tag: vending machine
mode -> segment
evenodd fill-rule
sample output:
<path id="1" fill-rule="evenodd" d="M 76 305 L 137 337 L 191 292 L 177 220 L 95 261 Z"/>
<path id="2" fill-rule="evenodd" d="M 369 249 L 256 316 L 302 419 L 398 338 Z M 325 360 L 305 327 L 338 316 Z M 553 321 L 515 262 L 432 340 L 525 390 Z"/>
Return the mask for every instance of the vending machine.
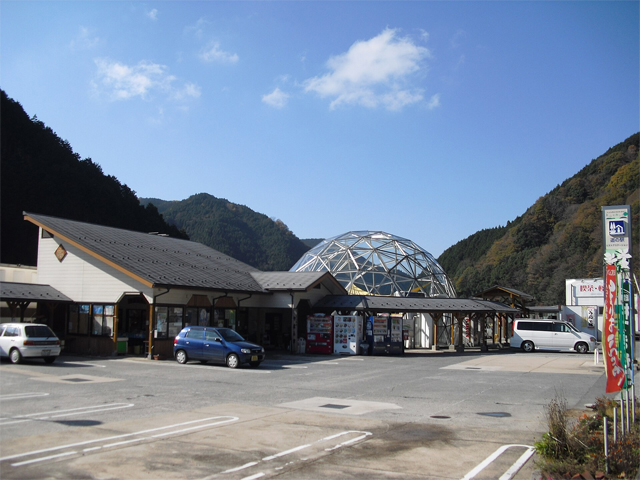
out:
<path id="1" fill-rule="evenodd" d="M 371 355 L 395 354 L 402 354 L 404 351 L 402 332 L 402 316 L 396 315 L 381 314 L 376 316 L 369 317 L 367 321 L 367 341 L 369 345 L 369 350 Z"/>
<path id="2" fill-rule="evenodd" d="M 349 316 L 334 316 L 334 347 L 333 354 L 356 355 L 360 353 L 360 344 L 363 338 L 363 317 L 351 315 Z"/>
<path id="3" fill-rule="evenodd" d="M 306 353 L 329 354 L 333 354 L 333 317 L 328 315 L 313 315 L 307 317 L 307 330 Z"/>

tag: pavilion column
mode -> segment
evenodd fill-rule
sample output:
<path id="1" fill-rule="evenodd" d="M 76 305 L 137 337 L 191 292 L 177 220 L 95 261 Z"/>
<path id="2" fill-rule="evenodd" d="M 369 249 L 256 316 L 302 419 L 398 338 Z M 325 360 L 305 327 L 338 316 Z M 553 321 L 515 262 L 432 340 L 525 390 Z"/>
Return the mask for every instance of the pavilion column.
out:
<path id="1" fill-rule="evenodd" d="M 480 343 L 481 351 L 488 351 L 488 348 L 486 342 L 486 322 L 487 318 L 486 314 L 481 316 L 480 325 Z"/>
<path id="2" fill-rule="evenodd" d="M 465 346 L 464 348 L 463 335 L 463 324 L 464 316 L 460 313 L 458 312 L 454 314 L 454 318 L 457 320 L 458 326 L 458 343 L 456 347 L 456 351 L 459 352 L 464 352 Z"/>

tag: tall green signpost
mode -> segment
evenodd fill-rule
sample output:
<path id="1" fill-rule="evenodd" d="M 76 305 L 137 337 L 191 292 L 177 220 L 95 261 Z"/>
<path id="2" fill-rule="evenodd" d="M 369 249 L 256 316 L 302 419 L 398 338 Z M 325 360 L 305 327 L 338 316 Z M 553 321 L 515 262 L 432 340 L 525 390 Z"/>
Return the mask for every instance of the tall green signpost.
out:
<path id="1" fill-rule="evenodd" d="M 631 400 L 635 403 L 634 371 L 633 294 L 631 280 L 632 247 L 631 242 L 631 217 L 630 206 L 608 206 L 602 207 L 604 242 L 604 275 L 605 283 L 604 321 L 602 332 L 602 346 L 607 380 L 606 393 L 620 392 L 622 405 L 626 405 L 626 423 L 624 419 L 624 408 L 622 421 L 629 426 L 629 389 L 632 389 Z M 635 411 L 634 405 L 631 410 L 633 416 Z"/>

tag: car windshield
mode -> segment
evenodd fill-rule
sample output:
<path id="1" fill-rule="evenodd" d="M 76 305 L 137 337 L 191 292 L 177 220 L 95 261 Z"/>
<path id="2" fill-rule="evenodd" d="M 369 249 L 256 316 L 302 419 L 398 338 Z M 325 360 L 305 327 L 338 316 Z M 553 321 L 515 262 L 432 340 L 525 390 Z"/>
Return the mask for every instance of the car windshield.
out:
<path id="1" fill-rule="evenodd" d="M 42 325 L 33 325 L 25 327 L 25 331 L 26 337 L 33 338 L 40 338 L 55 337 L 55 334 L 51 331 L 49 327 Z"/>
<path id="2" fill-rule="evenodd" d="M 218 331 L 224 340 L 228 342 L 237 342 L 244 341 L 244 338 L 236 332 L 234 330 L 226 328 L 219 328 Z"/>

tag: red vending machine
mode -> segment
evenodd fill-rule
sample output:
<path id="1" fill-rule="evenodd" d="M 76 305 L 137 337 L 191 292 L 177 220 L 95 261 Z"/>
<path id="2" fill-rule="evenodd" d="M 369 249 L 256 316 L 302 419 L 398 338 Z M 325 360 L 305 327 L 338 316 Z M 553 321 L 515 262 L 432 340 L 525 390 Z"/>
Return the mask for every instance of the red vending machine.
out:
<path id="1" fill-rule="evenodd" d="M 306 353 L 329 354 L 333 354 L 333 317 L 328 315 L 314 315 L 307 317 L 307 330 Z"/>

